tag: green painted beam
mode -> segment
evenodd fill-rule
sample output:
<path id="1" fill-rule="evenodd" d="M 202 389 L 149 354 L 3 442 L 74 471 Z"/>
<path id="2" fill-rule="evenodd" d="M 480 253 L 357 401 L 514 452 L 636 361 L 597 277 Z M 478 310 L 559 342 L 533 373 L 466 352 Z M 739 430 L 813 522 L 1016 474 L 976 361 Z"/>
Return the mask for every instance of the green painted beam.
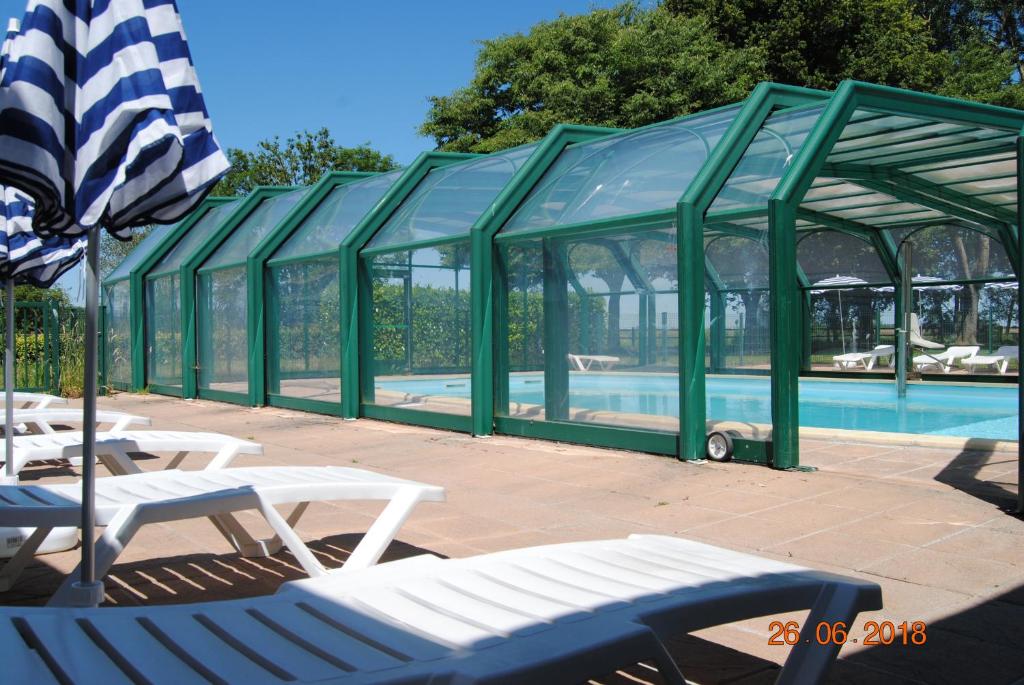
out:
<path id="1" fill-rule="evenodd" d="M 303 222 L 336 187 L 375 175 L 365 172 L 334 171 L 323 175 L 319 181 L 311 187 L 296 205 L 250 252 L 246 260 L 247 326 L 248 352 L 247 358 L 249 386 L 248 398 L 250 406 L 261 406 L 267 403 L 267 338 L 269 331 L 267 324 L 267 286 L 265 268 L 266 262 L 276 250 L 288 240 Z"/>
<path id="2" fill-rule="evenodd" d="M 137 392 L 145 388 L 147 384 L 146 371 L 145 288 L 145 276 L 188 232 L 210 209 L 234 200 L 236 198 L 218 197 L 208 197 L 187 217 L 176 225 L 151 252 L 146 255 L 130 272 L 130 306 L 131 372 L 132 380 L 130 390 Z"/>
<path id="3" fill-rule="evenodd" d="M 706 406 L 704 319 L 704 296 L 705 278 L 703 241 L 705 214 L 769 115 L 774 109 L 820 103 L 828 97 L 829 93 L 770 84 L 758 84 L 677 204 L 677 239 L 680 327 L 680 420 L 679 459 L 702 459 L 705 454 Z M 761 209 L 754 216 L 763 215 L 765 209 Z"/>
<path id="4" fill-rule="evenodd" d="M 358 253 L 432 169 L 479 157 L 480 155 L 457 153 L 429 152 L 420 154 L 405 170 L 374 207 L 344 239 L 338 250 L 341 289 L 340 306 L 341 317 L 340 338 L 342 413 L 345 418 L 358 418 L 364 405 L 373 403 L 374 389 L 370 367 L 374 362 L 372 335 L 372 279 Z"/>
<path id="5" fill-rule="evenodd" d="M 200 340 L 197 335 L 196 273 L 203 263 L 264 200 L 277 195 L 297 189 L 296 187 L 261 186 L 254 189 L 217 228 L 208 240 L 197 247 L 195 251 L 184 260 L 179 269 L 179 282 L 181 302 L 182 350 L 182 395 L 185 399 L 198 397 L 198 365 Z"/>
<path id="6" fill-rule="evenodd" d="M 967 220 L 982 223 L 993 222 L 1016 223 L 1016 214 L 1001 207 L 981 201 L 972 196 L 932 183 L 913 174 L 891 169 L 873 167 L 869 165 L 839 165 L 825 165 L 823 171 L 826 175 L 844 178 L 870 189 L 890 194 L 897 198 L 921 204 Z"/>

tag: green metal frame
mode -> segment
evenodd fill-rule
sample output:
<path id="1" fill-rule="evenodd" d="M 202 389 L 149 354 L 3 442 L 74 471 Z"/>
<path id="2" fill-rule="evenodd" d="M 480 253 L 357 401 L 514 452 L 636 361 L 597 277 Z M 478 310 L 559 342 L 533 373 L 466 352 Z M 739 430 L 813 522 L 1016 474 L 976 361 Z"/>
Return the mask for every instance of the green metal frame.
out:
<path id="1" fill-rule="evenodd" d="M 138 392 L 146 387 L 145 328 L 145 276 L 188 232 L 210 209 L 235 199 L 226 197 L 208 197 L 190 214 L 176 225 L 125 277 L 104 282 L 104 287 L 128 280 L 130 284 L 129 305 L 131 364 L 131 385 L 126 387 L 119 383 L 111 384 L 116 389 Z"/>
<path id="2" fill-rule="evenodd" d="M 196 273 L 202 265 L 249 215 L 266 199 L 300 188 L 292 186 L 261 186 L 254 189 L 217 228 L 209 240 L 194 251 L 181 265 L 179 271 L 182 329 L 182 397 L 187 398 L 203 397 L 245 404 L 247 396 L 208 390 L 200 393 L 198 387 L 197 309 L 196 302 Z"/>
<path id="3" fill-rule="evenodd" d="M 769 237 L 771 253 L 771 341 L 773 353 L 772 379 L 773 453 L 775 467 L 786 468 L 799 466 L 799 444 L 798 385 L 800 362 L 792 337 L 800 322 L 793 308 L 796 264 L 795 241 L 798 206 L 816 178 L 823 173 L 828 156 L 857 109 L 867 109 L 878 113 L 917 116 L 925 120 L 985 127 L 1017 134 L 1024 125 L 1024 112 L 853 81 L 844 81 L 838 88 L 769 199 Z M 886 186 L 885 192 L 900 199 L 945 211 L 947 207 L 963 211 L 969 209 L 936 194 L 919 192 L 917 187 L 901 183 Z M 1022 179 L 1018 175 L 1018 198 Z"/>
<path id="4" fill-rule="evenodd" d="M 338 253 L 341 289 L 340 307 L 342 324 L 340 330 L 342 415 L 347 418 L 366 416 L 413 423 L 430 421 L 426 412 L 405 411 L 373 405 L 373 382 L 362 373 L 361 360 L 372 364 L 372 294 L 370 277 L 361 263 L 360 252 L 431 170 L 479 157 L 480 155 L 461 153 L 428 152 L 420 155 L 391 187 L 371 212 L 367 214 L 342 242 Z M 454 417 L 442 414 L 438 422 L 446 421 Z"/>
<path id="5" fill-rule="evenodd" d="M 496 326 L 500 324 L 495 316 L 496 303 L 503 302 L 506 295 L 503 287 L 496 287 L 495 274 L 497 256 L 494 239 L 497 233 L 568 145 L 606 136 L 623 129 L 583 126 L 559 125 L 553 129 L 495 199 L 489 210 L 476 221 L 470 230 L 470 265 L 472 377 L 471 394 L 472 434 L 479 436 L 492 435 L 495 424 L 495 401 L 494 378 L 503 379 L 508 369 L 498 362 L 507 362 L 503 355 L 495 355 Z M 501 311 L 507 311 L 503 305 L 499 305 Z"/>
<path id="6" fill-rule="evenodd" d="M 249 254 L 246 261 L 247 303 L 248 371 L 249 382 L 248 403 L 253 406 L 261 406 L 268 403 L 267 380 L 267 338 L 272 327 L 277 325 L 276 319 L 268 324 L 266 264 L 275 251 L 291 237 L 304 221 L 336 187 L 376 175 L 370 172 L 337 171 L 326 174 L 312 186 L 298 203 L 281 221 Z M 332 413 L 331 403 L 290 398 L 285 398 L 284 402 L 289 408 L 302 409 L 310 407 L 305 403 L 310 402 L 321 411 Z M 279 398 L 274 398 L 272 404 L 280 404 Z"/>

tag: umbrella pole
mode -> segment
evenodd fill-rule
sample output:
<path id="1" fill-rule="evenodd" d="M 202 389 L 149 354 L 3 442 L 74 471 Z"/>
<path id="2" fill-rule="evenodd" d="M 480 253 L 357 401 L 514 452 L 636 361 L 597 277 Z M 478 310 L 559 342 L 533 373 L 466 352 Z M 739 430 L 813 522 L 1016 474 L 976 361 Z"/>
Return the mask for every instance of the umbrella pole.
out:
<path id="1" fill-rule="evenodd" d="M 842 352 L 845 356 L 846 352 L 845 337 L 845 332 L 844 319 L 841 295 L 841 290 L 837 290 L 838 299 L 839 307 L 840 323 L 840 327 L 842 347 Z"/>
<path id="2" fill-rule="evenodd" d="M 4 482 L 8 484 L 16 484 L 17 480 L 13 456 L 14 390 L 14 344 L 15 340 L 14 331 L 14 306 L 15 300 L 13 279 L 8 278 L 5 283 L 5 346 L 4 369 L 5 397 L 5 467 Z"/>
<path id="3" fill-rule="evenodd" d="M 95 462 L 98 318 L 99 281 L 98 266 L 98 255 L 101 229 L 97 226 L 88 230 L 86 269 L 86 307 L 83 420 L 82 519 L 81 523 L 82 539 L 81 570 L 80 581 L 74 585 L 72 601 L 74 606 L 98 606 L 104 597 L 103 583 L 95 579 L 94 549 L 95 535 Z"/>

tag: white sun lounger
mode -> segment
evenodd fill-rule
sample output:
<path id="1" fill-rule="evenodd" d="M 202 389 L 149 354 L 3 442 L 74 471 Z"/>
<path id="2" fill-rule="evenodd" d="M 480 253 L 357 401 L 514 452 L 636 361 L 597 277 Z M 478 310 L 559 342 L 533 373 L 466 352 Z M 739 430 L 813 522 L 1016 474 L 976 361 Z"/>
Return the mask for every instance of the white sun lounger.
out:
<path id="1" fill-rule="evenodd" d="M 892 345 L 879 345 L 870 351 L 862 352 L 849 353 L 833 356 L 833 364 L 835 368 L 844 369 L 854 368 L 859 364 L 866 370 L 872 370 L 877 360 L 882 357 L 889 357 L 889 365 L 891 368 L 894 364 L 895 347 Z"/>
<path id="2" fill-rule="evenodd" d="M 286 583 L 276 595 L 239 600 L 167 606 L 89 609 L 0 607 L 0 659 L 11 682 L 76 682 L 180 684 L 206 682 L 391 684 L 432 683 L 530 683 L 536 685 L 582 682 L 642 660 L 655 660 L 666 683 L 681 685 L 686 682 L 664 647 L 665 638 L 724 623 L 810 608 L 798 644 L 792 648 L 777 683 L 820 683 L 839 652 L 837 644 L 820 645 L 813 634 L 820 622 L 852 624 L 859 611 L 881 609 L 881 590 L 875 583 L 828 574 L 685 540 L 659 536 L 633 536 L 626 540 L 574 543 L 501 552 L 457 560 L 417 557 L 323 578 Z"/>
<path id="3" fill-rule="evenodd" d="M 1002 346 L 996 350 L 994 354 L 986 355 L 977 355 L 960 360 L 962 365 L 970 372 L 975 372 L 977 366 L 994 366 L 1001 375 L 1005 375 L 1008 369 L 1010 360 L 1017 359 L 1019 354 L 1017 346 Z"/>
<path id="4" fill-rule="evenodd" d="M 79 408 L 45 408 L 39 409 L 32 408 L 28 409 L 16 409 L 14 413 L 14 419 L 19 430 L 23 432 L 30 426 L 34 427 L 39 433 L 56 433 L 52 424 L 76 423 L 80 425 L 83 421 L 83 410 Z M 116 432 L 125 430 L 129 425 L 138 425 L 147 426 L 151 425 L 151 420 L 146 417 L 114 411 L 96 410 L 96 425 L 110 424 L 109 432 Z"/>
<path id="5" fill-rule="evenodd" d="M 934 367 L 939 369 L 944 373 L 950 373 L 958 360 L 962 361 L 976 356 L 981 347 L 978 346 L 952 346 L 940 353 L 918 355 L 913 358 L 914 367 L 919 371 Z"/>
<path id="6" fill-rule="evenodd" d="M 909 341 L 911 346 L 926 349 L 939 349 L 943 348 L 943 344 L 927 340 L 922 337 L 919 320 L 916 313 L 910 313 L 910 324 Z"/>
<path id="7" fill-rule="evenodd" d="M 244 556 L 266 556 L 286 545 L 303 569 L 314 578 L 328 573 L 293 529 L 311 501 L 368 500 L 389 502 L 345 563 L 350 570 L 374 565 L 419 501 L 445 501 L 443 488 L 383 475 L 360 469 L 337 467 L 253 467 L 194 471 L 169 470 L 96 479 L 96 525 L 107 527 L 95 546 L 96 577 L 102 578 L 142 525 L 208 516 L 225 538 Z M 80 525 L 81 484 L 0 486 L 0 526 L 38 526 L 36 530 L 0 572 L 0 589 L 9 589 L 51 528 Z M 276 534 L 273 538 L 258 540 L 249 535 L 231 513 L 246 510 L 258 510 Z M 52 605 L 64 603 L 70 595 L 71 583 L 79 576 L 76 568 L 51 600 Z M 298 505 L 286 519 L 273 507 L 285 504 Z"/>
<path id="8" fill-rule="evenodd" d="M 208 468 L 221 468 L 227 466 L 239 454 L 261 455 L 262 445 L 222 434 L 214 433 L 174 431 L 122 431 L 118 432 L 99 432 L 96 436 L 96 456 L 114 475 L 142 472 L 129 456 L 129 452 L 172 452 L 177 453 L 166 468 L 173 469 L 191 452 L 209 452 L 215 455 Z M 14 451 L 15 473 L 19 473 L 27 463 L 52 460 L 82 458 L 82 431 L 69 431 L 37 435 L 14 436 Z M 0 440 L 0 462 L 5 456 L 5 447 Z"/>
<path id="9" fill-rule="evenodd" d="M 48 394 L 16 391 L 13 394 L 14 402 L 19 405 L 23 405 L 37 409 L 41 409 L 53 405 L 67 405 L 69 401 L 65 398 Z M 6 402 L 6 393 L 0 391 L 0 406 L 5 406 Z"/>
<path id="10" fill-rule="evenodd" d="M 592 365 L 596 363 L 601 370 L 611 370 L 615 365 L 621 361 L 620 357 L 605 355 L 593 355 L 573 354 L 569 353 L 567 357 L 577 371 L 587 372 L 591 370 Z"/>

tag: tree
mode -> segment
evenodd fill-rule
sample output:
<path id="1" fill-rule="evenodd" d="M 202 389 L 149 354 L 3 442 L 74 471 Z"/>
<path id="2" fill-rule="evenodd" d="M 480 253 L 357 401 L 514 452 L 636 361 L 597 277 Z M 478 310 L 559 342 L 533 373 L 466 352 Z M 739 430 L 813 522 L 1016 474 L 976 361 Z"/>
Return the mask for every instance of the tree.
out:
<path id="1" fill-rule="evenodd" d="M 101 232 L 101 238 L 99 256 L 99 266 L 101 278 L 108 276 L 135 248 L 152 230 L 152 226 L 148 226 L 133 231 L 130 240 L 118 240 L 104 231 Z"/>
<path id="2" fill-rule="evenodd" d="M 615 7 L 538 23 L 526 35 L 519 33 L 483 41 L 471 83 L 449 95 L 430 97 L 431 108 L 419 132 L 434 138 L 440 148 L 447 150 L 489 152 L 540 139 L 557 123 L 634 127 L 740 100 L 766 75 L 764 50 L 760 46 L 727 46 L 716 38 L 706 18 L 677 15 L 662 8 L 643 9 L 631 1 Z"/>
<path id="3" fill-rule="evenodd" d="M 260 141 L 252 152 L 231 148 L 227 153 L 233 167 L 214 189 L 213 194 L 227 196 L 242 196 L 261 185 L 312 185 L 325 173 L 331 171 L 387 171 L 398 167 L 391 155 L 386 155 L 370 147 L 369 143 L 350 148 L 337 145 L 326 127 L 315 132 L 303 131 L 287 139 L 283 145 L 278 136 Z"/>
<path id="4" fill-rule="evenodd" d="M 676 14 L 705 17 L 724 43 L 734 46 L 760 45 L 765 51 L 768 75 L 772 81 L 826 89 L 834 88 L 843 78 L 860 80 L 1010 106 L 1024 106 L 1024 86 L 1019 85 L 1024 37 L 1021 0 L 981 0 L 977 2 L 954 0 L 838 0 L 830 3 L 817 0 L 663 0 L 666 9 Z"/>

